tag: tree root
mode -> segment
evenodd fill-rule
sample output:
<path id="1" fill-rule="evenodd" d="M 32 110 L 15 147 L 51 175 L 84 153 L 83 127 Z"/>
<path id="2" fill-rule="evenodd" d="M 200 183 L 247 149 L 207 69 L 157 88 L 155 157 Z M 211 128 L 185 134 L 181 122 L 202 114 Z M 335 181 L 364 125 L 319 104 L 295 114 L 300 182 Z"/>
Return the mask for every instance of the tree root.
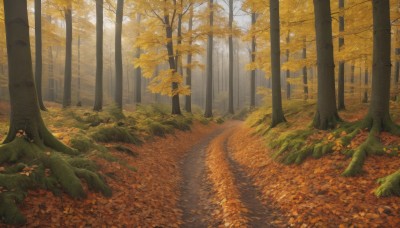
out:
<path id="1" fill-rule="evenodd" d="M 394 195 L 396 196 L 400 196 L 400 170 L 394 173 L 383 178 L 378 179 L 378 183 L 381 185 L 373 192 L 379 197 L 385 197 Z"/>
<path id="2" fill-rule="evenodd" d="M 86 195 L 83 189 L 80 178 L 84 179 L 91 190 L 100 192 L 106 196 L 111 196 L 111 191 L 105 182 L 95 171 L 95 166 L 88 161 L 80 158 L 67 159 L 68 156 L 57 153 L 48 149 L 44 149 L 35 143 L 29 141 L 22 137 L 16 137 L 12 142 L 0 146 L 0 163 L 5 164 L 6 168 L 0 175 L 0 216 L 4 222 L 11 224 L 24 224 L 26 220 L 19 210 L 17 204 L 23 201 L 29 189 L 42 188 L 50 190 L 55 194 L 60 193 L 64 191 L 72 197 L 77 199 L 84 198 Z"/>

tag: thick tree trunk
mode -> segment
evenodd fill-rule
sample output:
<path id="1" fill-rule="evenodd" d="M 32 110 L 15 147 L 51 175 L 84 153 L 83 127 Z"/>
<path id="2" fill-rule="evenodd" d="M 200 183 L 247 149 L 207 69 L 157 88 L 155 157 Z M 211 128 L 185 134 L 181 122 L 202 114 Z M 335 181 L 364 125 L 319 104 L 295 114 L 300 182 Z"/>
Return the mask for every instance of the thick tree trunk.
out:
<path id="1" fill-rule="evenodd" d="M 314 0 L 315 23 L 316 35 L 317 51 L 318 73 L 318 90 L 317 111 L 314 118 L 313 124 L 315 128 L 325 130 L 336 126 L 337 121 L 340 121 L 337 111 L 336 103 L 335 88 L 334 63 L 333 53 L 332 32 L 332 24 L 330 2 L 325 0 Z"/>
<path id="2" fill-rule="evenodd" d="M 67 147 L 56 139 L 47 129 L 42 119 L 38 102 L 38 98 L 34 82 L 32 65 L 27 8 L 27 2 L 23 0 L 18 1 L 12 0 L 4 0 L 4 6 L 6 33 L 9 73 L 9 86 L 11 113 L 9 131 L 4 143 L 9 143 L 14 140 L 18 131 L 22 130 L 26 132 L 27 136 L 34 143 L 40 147 L 44 148 L 45 146 L 50 147 L 58 151 L 73 152 L 73 150 Z"/>
<path id="3" fill-rule="evenodd" d="M 138 66 L 135 70 L 135 91 L 135 100 L 136 104 L 140 104 L 142 101 L 142 83 L 141 68 L 139 67 Z M 139 59 L 141 54 L 141 51 L 140 47 L 137 47 L 136 50 L 136 58 Z M 137 24 L 140 25 L 141 21 L 141 14 L 137 14 Z"/>
<path id="4" fill-rule="evenodd" d="M 192 69 L 191 65 L 192 63 L 192 54 L 190 51 L 187 56 L 187 64 L 188 66 L 186 70 L 186 84 L 191 90 L 192 88 Z M 189 42 L 189 46 L 192 46 L 192 36 L 193 18 L 193 6 L 194 5 L 190 6 L 189 17 L 188 29 L 188 33 L 190 34 Z M 187 95 L 186 97 L 185 95 L 185 110 L 190 113 L 192 112 L 192 110 L 191 105 L 192 107 L 191 100 L 192 99 L 191 95 Z"/>
<path id="5" fill-rule="evenodd" d="M 274 127 L 280 123 L 287 121 L 284 116 L 282 107 L 281 88 L 280 71 L 281 73 L 280 56 L 280 30 L 279 23 L 280 25 L 279 10 L 279 0 L 270 0 L 270 26 L 271 54 L 271 61 L 272 83 L 272 116 L 271 127 Z"/>
<path id="6" fill-rule="evenodd" d="M 115 63 L 116 73 L 115 102 L 118 107 L 118 108 L 122 109 L 123 101 L 123 76 L 122 55 L 122 30 L 123 14 L 124 0 L 118 0 L 117 3 L 116 21 L 115 34 Z"/>
<path id="7" fill-rule="evenodd" d="M 287 99 L 290 100 L 291 96 L 291 85 L 288 79 L 290 79 L 290 71 L 288 68 L 286 71 L 286 89 Z M 290 51 L 288 47 L 286 50 L 286 61 L 289 62 Z M 288 45 L 290 42 L 290 32 L 289 30 L 286 38 L 286 44 Z"/>
<path id="8" fill-rule="evenodd" d="M 173 39 L 173 31 L 171 26 L 170 21 L 169 15 L 164 15 L 164 21 L 165 25 L 166 37 L 168 41 L 166 46 L 168 55 L 168 60 L 169 66 L 172 71 L 173 77 L 175 76 L 177 72 L 177 68 L 176 63 L 174 56 L 174 51 L 172 37 Z M 172 114 L 175 115 L 181 115 L 179 96 L 176 92 L 179 86 L 177 82 L 172 82 Z"/>
<path id="9" fill-rule="evenodd" d="M 41 110 L 46 111 L 46 109 L 43 102 L 42 89 L 42 31 L 41 10 L 41 0 L 35 0 L 35 65 L 36 63 L 35 70 L 35 78 L 36 86 L 38 97 L 39 106 Z"/>
<path id="10" fill-rule="evenodd" d="M 72 72 L 72 10 L 70 6 L 69 7 L 69 8 L 64 9 L 66 26 L 66 48 L 65 67 L 64 84 L 63 105 L 64 108 L 71 106 L 71 94 Z"/>
<path id="11" fill-rule="evenodd" d="M 345 80 L 344 82 L 344 68 L 345 62 L 340 60 L 339 64 L 338 77 L 338 109 L 340 110 L 344 110 L 345 108 L 344 93 Z M 344 5 L 345 1 L 343 0 L 339 0 L 339 8 L 340 12 L 339 21 L 339 33 L 345 32 L 344 31 L 345 26 L 344 17 Z M 344 44 L 344 40 L 343 35 L 339 35 L 339 51 L 340 51 Z"/>
<path id="12" fill-rule="evenodd" d="M 228 113 L 233 114 L 234 114 L 234 109 L 233 98 L 234 100 L 233 93 L 233 37 L 232 33 L 233 29 L 233 0 L 229 0 L 229 28 L 231 33 L 229 36 L 229 41 L 228 39 L 229 45 L 229 77 L 228 81 L 229 81 L 228 91 L 229 95 L 228 96 Z"/>
<path id="13" fill-rule="evenodd" d="M 308 87 L 308 77 L 307 66 L 304 66 L 303 69 L 303 79 L 304 95 L 304 99 L 307 100 L 308 98 L 308 92 L 309 94 Z M 306 40 L 306 36 L 304 39 L 304 43 L 302 55 L 302 57 L 305 61 L 307 58 L 307 53 Z"/>
<path id="14" fill-rule="evenodd" d="M 363 99 L 362 102 L 364 103 L 368 103 L 368 91 L 369 71 L 368 67 L 365 68 L 364 81 L 364 86 L 365 86 Z"/>
<path id="15" fill-rule="evenodd" d="M 103 0 L 96 0 L 96 75 L 95 90 L 95 94 L 94 111 L 101 111 L 103 107 Z"/>
<path id="16" fill-rule="evenodd" d="M 373 57 L 372 80 L 372 86 L 371 103 L 369 107 L 369 112 L 366 118 L 366 127 L 375 128 L 379 131 L 385 130 L 390 131 L 392 127 L 392 122 L 389 113 L 390 86 L 391 70 L 391 62 L 390 58 L 391 48 L 391 36 L 390 13 L 390 7 L 389 0 L 373 0 L 373 27 L 374 31 L 373 40 Z"/>
<path id="17" fill-rule="evenodd" d="M 210 15 L 209 16 L 209 25 L 211 29 L 211 30 L 208 35 L 207 48 L 207 59 L 206 68 L 207 76 L 206 97 L 205 112 L 204 116 L 208 118 L 213 116 L 212 110 L 213 104 L 212 105 L 213 81 L 213 0 L 209 0 Z"/>
<path id="18" fill-rule="evenodd" d="M 251 72 L 250 91 L 250 108 L 254 108 L 256 105 L 256 80 L 255 82 L 256 76 L 256 71 L 254 68 Z M 256 54 L 255 55 L 256 49 L 256 38 L 254 35 L 252 38 L 251 61 L 254 63 L 255 62 Z M 252 25 L 255 25 L 256 21 L 256 13 L 253 12 L 251 16 L 252 20 Z"/>

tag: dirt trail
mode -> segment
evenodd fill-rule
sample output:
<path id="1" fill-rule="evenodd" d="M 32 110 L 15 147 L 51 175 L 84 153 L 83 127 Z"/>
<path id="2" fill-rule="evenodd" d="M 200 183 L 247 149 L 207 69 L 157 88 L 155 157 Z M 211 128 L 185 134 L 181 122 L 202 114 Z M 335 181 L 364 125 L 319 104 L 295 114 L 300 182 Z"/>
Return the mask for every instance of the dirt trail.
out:
<path id="1" fill-rule="evenodd" d="M 230 150 L 228 147 L 228 141 L 234 131 L 241 123 L 236 121 L 227 123 L 221 129 L 217 130 L 204 139 L 189 151 L 183 162 L 183 176 L 182 193 L 180 202 L 180 206 L 183 211 L 183 227 L 215 227 L 224 223 L 221 221 L 216 221 L 212 214 L 213 207 L 210 199 L 213 192 L 212 185 L 207 179 L 205 168 L 205 161 L 207 148 L 210 143 L 219 135 L 226 132 L 230 132 L 223 144 L 225 156 L 235 180 L 235 184 L 240 194 L 240 199 L 248 210 L 245 216 L 249 219 L 249 227 L 274 227 L 267 221 L 272 221 L 270 210 L 264 206 L 258 196 L 258 189 L 254 187 L 252 181 L 230 154 Z"/>
<path id="2" fill-rule="evenodd" d="M 218 223 L 213 221 L 212 214 L 211 216 L 212 210 L 210 200 L 210 196 L 212 189 L 211 185 L 207 182 L 204 163 L 205 163 L 206 150 L 208 145 L 215 137 L 223 132 L 224 128 L 217 130 L 209 135 L 192 148 L 187 154 L 183 161 L 182 169 L 183 175 L 183 184 L 181 190 L 182 195 L 179 203 L 181 208 L 183 211 L 183 221 L 184 223 L 182 227 L 186 227 L 190 228 L 195 227 L 209 227 L 210 223 Z"/>

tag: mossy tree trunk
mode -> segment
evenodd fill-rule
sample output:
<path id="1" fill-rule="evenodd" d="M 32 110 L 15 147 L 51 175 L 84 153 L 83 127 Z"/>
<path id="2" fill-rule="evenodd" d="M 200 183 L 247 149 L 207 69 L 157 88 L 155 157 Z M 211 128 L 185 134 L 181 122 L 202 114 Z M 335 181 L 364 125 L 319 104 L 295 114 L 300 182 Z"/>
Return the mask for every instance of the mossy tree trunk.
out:
<path id="1" fill-rule="evenodd" d="M 96 0 L 96 75 L 95 90 L 95 94 L 94 111 L 101 111 L 103 107 L 103 0 Z"/>
<path id="2" fill-rule="evenodd" d="M 42 91 L 42 29 L 41 10 L 42 6 L 41 4 L 41 0 L 35 0 L 35 66 L 35 80 L 38 97 L 39 106 L 41 110 L 46 111 L 46 109 L 43 102 Z"/>
<path id="3" fill-rule="evenodd" d="M 315 25 L 316 33 L 317 54 L 318 74 L 318 91 L 317 110 L 313 122 L 313 126 L 318 129 L 325 130 L 335 127 L 337 122 L 340 121 L 337 111 L 336 104 L 335 87 L 334 64 L 333 52 L 332 33 L 332 24 L 330 2 L 323 0 L 314 0 Z"/>
<path id="4" fill-rule="evenodd" d="M 115 57 L 116 79 L 116 85 L 115 98 L 115 102 L 118 108 L 122 109 L 123 101 L 123 76 L 122 55 L 122 30 L 123 14 L 124 0 L 118 0 L 117 3 L 116 19 L 115 34 Z"/>
<path id="5" fill-rule="evenodd" d="M 280 75 L 281 71 L 280 56 L 280 31 L 279 4 L 279 0 L 270 0 L 270 29 L 271 51 L 271 61 L 272 83 L 272 116 L 271 127 L 274 127 L 280 123 L 286 122 L 283 112 L 282 106 L 281 89 L 281 80 Z"/>
<path id="6" fill-rule="evenodd" d="M 66 26 L 66 49 L 65 60 L 64 83 L 63 102 L 63 107 L 66 108 L 71 106 L 71 94 L 72 72 L 72 8 L 71 4 L 66 8 L 64 10 Z"/>
<path id="7" fill-rule="evenodd" d="M 344 69 L 345 64 L 344 60 L 339 62 L 338 79 L 338 110 L 345 110 L 344 91 L 345 82 L 344 79 Z M 339 33 L 345 32 L 344 31 L 345 27 L 344 10 L 345 0 L 339 0 L 339 9 L 340 13 L 339 18 Z M 339 51 L 341 51 L 341 50 L 344 45 L 344 39 L 343 35 L 339 35 Z"/>
<path id="8" fill-rule="evenodd" d="M 207 46 L 207 56 L 206 71 L 207 75 L 206 90 L 206 97 L 205 112 L 204 116 L 208 118 L 213 116 L 212 110 L 213 106 L 213 53 L 213 0 L 209 0 L 209 3 L 208 1 L 210 11 L 209 20 L 210 32 L 208 33 Z"/>

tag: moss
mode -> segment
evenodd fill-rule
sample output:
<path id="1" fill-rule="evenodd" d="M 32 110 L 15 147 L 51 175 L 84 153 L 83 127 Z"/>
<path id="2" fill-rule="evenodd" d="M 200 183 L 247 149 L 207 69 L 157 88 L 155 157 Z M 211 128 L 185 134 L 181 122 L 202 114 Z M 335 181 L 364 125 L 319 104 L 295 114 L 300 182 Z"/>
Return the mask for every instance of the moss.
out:
<path id="1" fill-rule="evenodd" d="M 113 148 L 118 151 L 121 152 L 123 152 L 133 157 L 137 157 L 139 154 L 136 152 L 135 152 L 129 148 L 125 146 L 121 145 L 116 145 L 118 146 L 114 146 Z"/>
<path id="2" fill-rule="evenodd" d="M 97 174 L 87 169 L 75 168 L 74 170 L 76 175 L 81 178 L 85 180 L 90 190 L 97 192 L 101 192 L 104 196 L 110 197 L 112 194 L 111 189 L 104 183 L 104 179 L 103 179 Z"/>
<path id="3" fill-rule="evenodd" d="M 81 152 L 87 152 L 91 149 L 94 148 L 93 141 L 89 138 L 84 135 L 80 135 L 82 134 L 78 135 L 77 135 L 71 138 L 70 142 L 70 146 L 80 151 Z"/>
<path id="4" fill-rule="evenodd" d="M 217 124 L 223 124 L 225 121 L 223 118 L 219 117 L 215 120 Z"/>
<path id="5" fill-rule="evenodd" d="M 151 123 L 149 123 L 148 128 L 147 130 L 150 135 L 155 136 L 165 137 L 166 135 L 173 132 L 173 127 L 170 125 L 164 125 L 161 123 L 155 121 Z"/>
<path id="6" fill-rule="evenodd" d="M 17 137 L 10 143 L 0 146 L 0 154 L 5 154 L 2 158 L 2 163 L 7 163 L 7 167 L 5 171 L 0 174 L 0 216 L 3 221 L 10 224 L 22 224 L 27 221 L 18 209 L 17 204 L 23 201 L 29 189 L 42 188 L 50 190 L 55 194 L 64 191 L 74 198 L 82 198 L 86 196 L 79 177 L 85 178 L 92 190 L 102 192 L 105 196 L 109 196 L 110 192 L 106 183 L 94 172 L 95 168 L 93 163 L 82 158 L 72 157 L 69 155 L 51 151 L 45 151 L 45 149 L 27 141 L 25 139 Z M 82 172 L 86 173 L 83 176 Z"/>
<path id="7" fill-rule="evenodd" d="M 138 138 L 133 136 L 129 131 L 122 127 L 114 127 L 108 126 L 106 127 L 102 127 L 98 129 L 93 133 L 92 132 L 91 136 L 95 141 L 100 142 L 123 142 L 128 143 L 139 144 L 142 142 Z"/>
<path id="8" fill-rule="evenodd" d="M 105 109 L 106 113 L 110 115 L 113 119 L 117 121 L 120 120 L 124 119 L 125 118 L 125 114 L 124 116 L 122 109 L 118 107 L 118 106 L 114 104 L 114 105 L 107 106 Z"/>
<path id="9" fill-rule="evenodd" d="M 346 169 L 342 174 L 344 176 L 353 176 L 358 174 L 362 172 L 362 167 L 367 156 L 368 155 L 375 155 L 373 154 L 379 155 L 384 153 L 383 146 L 379 141 L 379 140 L 375 135 L 374 131 L 371 131 L 366 141 L 359 146 L 355 151 L 351 151 L 352 155 L 353 153 L 352 159 L 350 163 Z"/>
<path id="10" fill-rule="evenodd" d="M 383 178 L 378 179 L 378 183 L 381 185 L 373 192 L 379 197 L 398 196 L 400 196 L 400 170 L 394 173 Z"/>

